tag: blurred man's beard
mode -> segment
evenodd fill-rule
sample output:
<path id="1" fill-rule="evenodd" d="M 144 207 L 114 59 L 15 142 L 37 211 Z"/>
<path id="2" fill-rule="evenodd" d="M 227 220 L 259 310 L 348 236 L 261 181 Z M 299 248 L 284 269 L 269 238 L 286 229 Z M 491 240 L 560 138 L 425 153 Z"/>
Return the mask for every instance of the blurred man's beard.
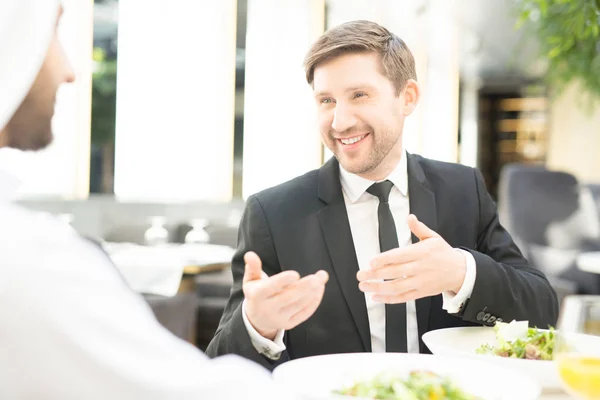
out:
<path id="1" fill-rule="evenodd" d="M 342 149 L 342 145 L 337 140 L 332 132 L 328 133 L 329 142 L 331 146 L 327 145 L 334 154 L 338 161 L 345 170 L 353 174 L 365 174 L 371 172 L 377 168 L 396 144 L 400 137 L 399 135 L 385 132 L 377 132 L 369 125 L 361 129 L 353 129 L 354 132 L 347 132 L 344 136 L 351 136 L 356 133 L 363 132 L 370 132 L 372 144 L 370 151 L 363 155 L 363 158 L 353 160 L 346 157 Z"/>
<path id="2" fill-rule="evenodd" d="M 53 101 L 51 106 L 45 102 L 36 101 L 30 93 L 25 99 L 5 128 L 3 134 L 6 135 L 5 140 L 7 147 L 13 148 L 25 151 L 33 151 L 42 149 L 48 146 L 52 141 L 53 137 L 51 127 L 51 123 L 53 111 Z"/>

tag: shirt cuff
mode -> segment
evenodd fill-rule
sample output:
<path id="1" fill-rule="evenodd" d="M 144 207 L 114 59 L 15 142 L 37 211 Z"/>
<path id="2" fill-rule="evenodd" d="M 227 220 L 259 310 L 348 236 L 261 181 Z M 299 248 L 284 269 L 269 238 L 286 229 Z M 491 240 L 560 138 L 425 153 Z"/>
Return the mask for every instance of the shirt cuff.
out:
<path id="1" fill-rule="evenodd" d="M 454 294 L 453 292 L 442 292 L 443 302 L 443 309 L 447 311 L 448 313 L 453 314 L 459 313 L 464 306 L 465 302 L 469 299 L 473 291 L 476 278 L 476 264 L 473 255 L 468 251 L 461 249 L 454 249 L 460 252 L 465 256 L 466 266 L 465 279 L 458 293 Z"/>
<path id="2" fill-rule="evenodd" d="M 249 321 L 247 317 L 246 308 L 246 302 L 244 299 L 242 306 L 242 315 L 244 324 L 247 330 L 254 348 L 261 354 L 272 360 L 277 360 L 280 358 L 281 354 L 287 348 L 283 342 L 283 339 L 285 331 L 284 329 L 278 331 L 273 341 L 266 338 L 259 334 Z"/>

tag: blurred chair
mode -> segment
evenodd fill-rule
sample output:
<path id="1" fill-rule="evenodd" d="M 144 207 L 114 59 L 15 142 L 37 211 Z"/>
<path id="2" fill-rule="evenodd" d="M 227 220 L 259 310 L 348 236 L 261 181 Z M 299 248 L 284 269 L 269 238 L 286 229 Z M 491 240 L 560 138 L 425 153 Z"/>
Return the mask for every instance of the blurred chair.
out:
<path id="1" fill-rule="evenodd" d="M 218 272 L 200 274 L 195 277 L 195 281 L 198 300 L 196 334 L 196 346 L 204 352 L 215 333 L 229 297 L 233 281 L 231 269 L 226 269 Z"/>
<path id="2" fill-rule="evenodd" d="M 144 294 L 143 296 L 150 306 L 157 320 L 167 329 L 179 338 L 194 343 L 194 333 L 196 326 L 196 312 L 198 300 L 195 293 L 181 293 L 172 297 L 168 297 L 151 294 Z"/>
<path id="3" fill-rule="evenodd" d="M 574 176 L 564 172 L 551 171 L 539 166 L 530 166 L 518 164 L 509 164 L 502 171 L 499 184 L 500 218 L 528 259 L 547 275 L 561 298 L 574 292 L 595 294 L 600 293 L 600 275 L 591 274 L 579 270 L 575 263 L 577 255 L 585 251 L 592 251 L 600 249 L 600 220 L 590 190 L 580 185 Z"/>
<path id="4" fill-rule="evenodd" d="M 585 186 L 589 191 L 595 203 L 599 217 L 600 215 L 600 183 L 596 183 L 594 184 L 586 184 Z"/>

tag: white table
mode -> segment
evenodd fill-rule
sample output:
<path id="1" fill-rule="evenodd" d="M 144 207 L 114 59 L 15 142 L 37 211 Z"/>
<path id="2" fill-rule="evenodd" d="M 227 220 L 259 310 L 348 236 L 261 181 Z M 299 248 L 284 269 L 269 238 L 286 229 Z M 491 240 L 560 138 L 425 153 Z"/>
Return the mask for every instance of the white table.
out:
<path id="1" fill-rule="evenodd" d="M 104 247 L 116 266 L 132 289 L 140 293 L 155 294 L 169 297 L 175 295 L 180 289 L 184 275 L 194 275 L 223 268 L 229 266 L 235 250 L 231 247 L 209 244 L 168 244 L 157 246 L 145 246 L 129 243 L 105 243 Z"/>
<path id="2" fill-rule="evenodd" d="M 580 270 L 587 272 L 600 274 L 600 252 L 586 252 L 579 255 L 577 259 L 577 265 Z"/>

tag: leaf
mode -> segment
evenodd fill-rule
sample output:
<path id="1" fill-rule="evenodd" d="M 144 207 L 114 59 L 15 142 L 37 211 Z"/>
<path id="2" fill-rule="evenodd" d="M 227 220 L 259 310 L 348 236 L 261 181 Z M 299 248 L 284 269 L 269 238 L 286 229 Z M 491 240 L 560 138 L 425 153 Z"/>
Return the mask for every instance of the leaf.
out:
<path id="1" fill-rule="evenodd" d="M 548 2 L 546 1 L 540 1 L 540 9 L 541 15 L 542 17 L 546 17 L 548 12 Z"/>
<path id="2" fill-rule="evenodd" d="M 557 57 L 561 52 L 562 51 L 560 46 L 556 46 L 558 47 L 554 47 L 551 51 L 549 51 L 547 56 L 551 59 Z"/>
<path id="3" fill-rule="evenodd" d="M 536 36 L 540 45 L 539 55 L 548 59 L 548 69 L 546 75 L 546 82 L 554 89 L 559 91 L 571 82 L 580 82 L 582 87 L 582 95 L 588 95 L 591 100 L 600 102 L 600 65 L 598 59 L 600 52 L 600 0 L 520 0 L 515 3 L 515 14 L 520 16 L 517 25 L 518 29 L 524 29 Z M 536 13 L 537 18 L 531 19 L 532 13 Z"/>

